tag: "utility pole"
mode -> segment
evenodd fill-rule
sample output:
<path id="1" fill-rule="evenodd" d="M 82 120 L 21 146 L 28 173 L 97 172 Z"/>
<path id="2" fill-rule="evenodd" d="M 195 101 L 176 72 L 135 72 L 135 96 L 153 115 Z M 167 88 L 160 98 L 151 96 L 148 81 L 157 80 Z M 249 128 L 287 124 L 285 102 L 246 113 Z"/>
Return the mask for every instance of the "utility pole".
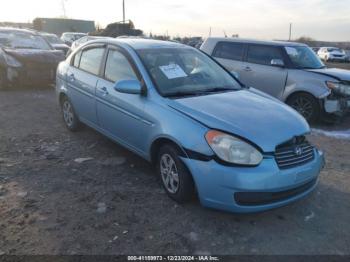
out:
<path id="1" fill-rule="evenodd" d="M 67 0 L 61 0 L 62 9 L 63 13 L 63 17 L 66 18 L 67 18 L 66 14 L 65 1 Z"/>
<path id="2" fill-rule="evenodd" d="M 125 25 L 125 0 L 123 0 L 123 22 Z"/>
<path id="3" fill-rule="evenodd" d="M 289 41 L 291 41 L 292 35 L 292 23 L 290 23 L 289 30 Z"/>
<path id="4" fill-rule="evenodd" d="M 209 33 L 209 37 L 211 37 L 212 28 L 210 27 Z"/>

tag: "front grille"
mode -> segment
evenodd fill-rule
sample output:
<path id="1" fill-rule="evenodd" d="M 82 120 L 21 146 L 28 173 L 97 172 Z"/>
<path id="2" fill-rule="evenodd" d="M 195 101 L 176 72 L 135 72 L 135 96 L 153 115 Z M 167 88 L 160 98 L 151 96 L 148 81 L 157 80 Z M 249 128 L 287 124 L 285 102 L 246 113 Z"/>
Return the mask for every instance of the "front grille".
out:
<path id="1" fill-rule="evenodd" d="M 277 147 L 275 153 L 275 158 L 278 165 L 280 169 L 286 169 L 302 165 L 307 163 L 313 160 L 315 156 L 314 147 L 306 140 L 304 136 L 300 136 L 302 137 L 297 137 Z"/>
<path id="2" fill-rule="evenodd" d="M 237 204 L 244 206 L 253 206 L 271 204 L 277 202 L 283 201 L 296 196 L 305 192 L 313 187 L 317 183 L 317 179 L 308 182 L 307 183 L 295 188 L 284 191 L 274 192 L 237 192 L 234 194 L 234 198 Z"/>

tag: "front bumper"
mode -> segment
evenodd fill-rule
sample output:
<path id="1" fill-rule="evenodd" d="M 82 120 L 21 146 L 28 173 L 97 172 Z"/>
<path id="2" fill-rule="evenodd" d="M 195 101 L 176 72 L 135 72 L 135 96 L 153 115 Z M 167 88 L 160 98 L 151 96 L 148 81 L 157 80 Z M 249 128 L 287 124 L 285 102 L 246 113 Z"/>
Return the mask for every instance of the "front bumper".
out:
<path id="1" fill-rule="evenodd" d="M 330 56 L 328 60 L 331 61 L 338 61 L 342 62 L 343 61 L 347 61 L 348 60 L 346 56 L 337 57 L 333 56 Z"/>
<path id="2" fill-rule="evenodd" d="M 325 163 L 324 156 L 322 152 L 315 149 L 315 158 L 310 162 L 304 165 L 284 170 L 280 170 L 274 158 L 272 157 L 266 157 L 258 167 L 246 168 L 248 167 L 236 167 L 224 166 L 213 160 L 207 162 L 185 158 L 182 159 L 191 172 L 193 176 L 197 189 L 200 201 L 203 206 L 238 213 L 243 213 L 258 212 L 283 206 L 302 198 L 306 196 L 314 190 L 317 184 L 318 176 Z M 260 202 L 248 203 L 243 204 L 237 197 L 241 192 L 247 195 L 262 196 L 275 195 L 274 199 Z M 276 198 L 279 195 L 283 196 Z M 309 183 L 309 186 L 305 186 Z"/>
<path id="3" fill-rule="evenodd" d="M 325 99 L 324 104 L 324 108 L 325 112 L 331 114 L 342 115 L 350 111 L 350 98 L 344 98 Z"/>

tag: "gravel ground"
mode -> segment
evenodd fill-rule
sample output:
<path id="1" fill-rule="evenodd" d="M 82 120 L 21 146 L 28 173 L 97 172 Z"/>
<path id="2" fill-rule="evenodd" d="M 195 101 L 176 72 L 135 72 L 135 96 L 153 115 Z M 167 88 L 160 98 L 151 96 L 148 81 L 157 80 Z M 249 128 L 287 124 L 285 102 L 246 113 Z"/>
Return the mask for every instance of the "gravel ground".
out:
<path id="1" fill-rule="evenodd" d="M 203 208 L 196 199 L 185 205 L 178 205 L 167 197 L 160 185 L 151 166 L 139 157 L 117 145 L 88 127 L 77 133 L 71 133 L 66 130 L 61 119 L 52 89 L 39 90 L 23 90 L 0 92 L 0 254 L 189 254 L 350 254 L 350 140 L 340 140 L 318 135 L 311 135 L 310 140 L 326 152 L 327 164 L 320 177 L 320 182 L 316 191 L 306 199 L 285 207 L 263 213 L 244 215 L 226 213 Z M 341 127 L 350 128 L 350 119 L 346 118 Z"/>

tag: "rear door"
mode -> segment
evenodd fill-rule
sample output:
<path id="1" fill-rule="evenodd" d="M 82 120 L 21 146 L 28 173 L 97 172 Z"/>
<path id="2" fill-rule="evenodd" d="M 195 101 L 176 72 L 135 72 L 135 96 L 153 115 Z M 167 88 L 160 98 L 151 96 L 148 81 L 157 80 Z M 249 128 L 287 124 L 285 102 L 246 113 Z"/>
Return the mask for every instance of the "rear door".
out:
<path id="1" fill-rule="evenodd" d="M 67 80 L 69 88 L 69 95 L 75 110 L 78 115 L 80 120 L 91 125 L 97 125 L 97 119 L 95 105 L 95 90 L 99 75 L 102 61 L 104 54 L 106 48 L 102 45 L 92 45 L 94 46 L 89 46 L 76 54 L 70 67 L 67 73 Z"/>
<path id="2" fill-rule="evenodd" d="M 244 67 L 243 58 L 245 50 L 245 45 L 242 43 L 231 42 L 225 41 L 221 41 L 223 42 L 218 42 L 213 52 L 212 56 L 229 71 L 239 78 L 241 74 Z"/>
<path id="3" fill-rule="evenodd" d="M 256 88 L 273 96 L 277 98 L 282 98 L 288 74 L 288 70 L 282 66 L 277 66 L 271 65 L 272 60 L 281 60 L 285 65 L 284 57 L 281 48 L 277 46 L 262 45 L 256 44 L 249 44 L 248 47 L 246 57 L 246 62 L 244 67 L 240 75 L 242 82 L 249 86 Z"/>

